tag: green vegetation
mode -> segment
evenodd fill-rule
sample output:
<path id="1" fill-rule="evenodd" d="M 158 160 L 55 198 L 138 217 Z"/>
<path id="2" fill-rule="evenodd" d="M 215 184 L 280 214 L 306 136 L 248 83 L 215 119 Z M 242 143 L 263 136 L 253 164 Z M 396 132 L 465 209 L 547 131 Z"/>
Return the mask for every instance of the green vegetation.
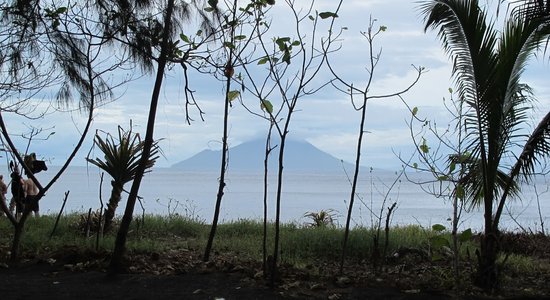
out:
<path id="1" fill-rule="evenodd" d="M 313 227 L 308 224 L 288 223 L 280 226 L 280 263 L 285 277 L 293 278 L 299 274 L 322 278 L 345 278 L 359 282 L 382 279 L 410 287 L 421 285 L 438 290 L 452 290 L 456 283 L 454 270 L 452 266 L 453 252 L 447 245 L 436 241 L 451 240 L 451 232 L 436 225 L 429 229 L 415 225 L 390 227 L 387 255 L 374 258 L 376 228 L 355 227 L 350 231 L 344 275 L 338 275 L 343 228 L 334 226 Z M 210 262 L 202 262 L 201 258 L 209 233 L 210 226 L 204 222 L 181 216 L 144 215 L 136 218 L 129 228 L 127 244 L 127 256 L 130 260 L 129 272 L 168 272 L 176 270 L 186 271 L 198 266 L 212 270 L 234 266 L 256 278 L 263 259 L 263 221 L 244 219 L 219 224 L 217 236 L 212 249 L 217 258 Z M 105 269 L 117 235 L 112 231 L 97 239 L 97 232 L 93 231 L 86 237 L 86 215 L 74 213 L 63 215 L 53 236 L 49 238 L 55 222 L 55 215 L 49 215 L 28 219 L 20 250 L 21 260 L 44 261 L 63 265 Z M 509 286 L 508 290 L 529 287 L 530 292 L 537 289 L 530 278 L 545 278 L 550 272 L 550 261 L 548 257 L 550 238 L 545 236 L 513 233 L 503 233 L 506 237 L 497 263 L 503 270 L 501 280 Z M 470 279 L 476 264 L 475 253 L 479 250 L 480 234 L 472 234 L 460 244 L 460 294 L 476 293 Z M 10 255 L 8 246 L 13 234 L 9 221 L 5 218 L 0 218 L 0 266 L 7 263 Z M 268 223 L 268 244 L 273 244 L 275 224 Z M 117 227 L 120 221 L 116 218 L 112 226 Z M 383 234 L 380 243 L 385 243 Z M 96 230 L 95 224 L 89 225 Z M 264 277 L 270 273 L 263 272 Z"/>
<path id="2" fill-rule="evenodd" d="M 550 143 L 550 112 L 546 113 L 535 128 L 524 127 L 533 117 L 532 101 L 536 99 L 530 86 L 521 79 L 530 59 L 547 44 L 550 37 L 550 16 L 547 10 L 528 4 L 515 8 L 506 18 L 502 29 L 497 29 L 495 20 L 480 1 L 449 1 L 429 0 L 420 5 L 426 28 L 436 30 L 445 51 L 453 62 L 453 76 L 457 84 L 458 101 L 465 111 L 460 116 L 465 124 L 462 137 L 466 147 L 457 157 L 465 172 L 459 180 L 455 193 L 469 204 L 482 208 L 484 213 L 484 232 L 480 245 L 475 283 L 490 293 L 498 288 L 501 275 L 497 263 L 499 252 L 499 223 L 505 206 L 517 193 L 520 184 L 533 178 L 540 168 L 544 168 L 544 159 L 548 158 Z M 428 152 L 429 148 L 424 141 L 421 151 Z"/>
<path id="3" fill-rule="evenodd" d="M 185 248 L 196 250 L 204 247 L 209 231 L 209 225 L 177 216 L 170 217 L 155 215 L 147 215 L 142 219 L 138 219 L 131 225 L 128 238 L 129 250 L 136 252 L 160 252 L 168 250 Z M 336 261 L 340 254 L 342 229 L 333 227 L 313 227 L 291 223 L 281 225 L 281 242 L 283 261 L 296 265 L 311 263 L 317 261 Z M 52 239 L 48 238 L 55 222 L 55 216 L 50 215 L 29 219 L 24 239 L 21 244 L 22 254 L 26 256 L 49 250 L 53 251 L 66 247 L 77 247 L 83 250 L 94 250 L 96 241 L 94 232 L 89 238 L 84 236 L 80 214 L 69 214 L 61 218 L 57 229 Z M 260 261 L 262 257 L 263 224 L 259 221 L 245 219 L 219 224 L 219 237 L 214 244 L 214 249 L 221 252 L 232 252 L 245 254 L 252 259 Z M 432 230 L 424 229 L 418 226 L 406 226 L 404 227 L 393 227 L 390 232 L 389 253 L 393 253 L 400 248 L 410 248 L 428 250 L 429 238 L 435 234 Z M 351 261 L 360 261 L 369 258 L 372 248 L 372 238 L 376 231 L 364 228 L 355 228 L 350 232 L 349 257 Z M 7 219 L 0 219 L 0 244 L 6 244 L 12 233 Z M 110 251 L 115 237 L 114 234 L 105 234 L 99 245 L 100 250 Z M 269 224 L 268 229 L 271 233 L 275 230 L 273 224 Z M 6 255 L 2 248 L 2 258 Z"/>
<path id="4" fill-rule="evenodd" d="M 203 262 L 210 263 L 210 250 L 263 264 L 264 277 L 269 272 L 270 287 L 274 287 L 284 269 L 278 270 L 278 260 L 294 266 L 328 264 L 332 270 L 340 254 L 340 276 L 344 275 L 344 261 L 358 273 L 367 268 L 381 274 L 389 264 L 405 264 L 421 273 L 433 266 L 442 283 L 455 276 L 454 288 L 459 290 L 466 272 L 472 273 L 478 286 L 491 293 L 499 291 L 502 277 L 527 273 L 542 267 L 538 256 L 525 250 L 524 238 L 549 245 L 547 237 L 511 235 L 507 243 L 499 229 L 500 218 L 519 186 L 547 167 L 550 145 L 550 112 L 531 128 L 534 92 L 521 78 L 530 61 L 550 40 L 549 1 L 521 1 L 508 12 L 501 29 L 488 6 L 478 0 L 423 0 L 419 6 L 425 29 L 435 29 L 452 63 L 457 97 L 453 104 L 459 110 L 449 127 L 456 121 L 456 149 L 441 156 L 423 135 L 421 144 L 414 142 L 425 169 L 441 182 L 451 182 L 448 198 L 453 200 L 453 228 L 450 234 L 441 224 L 428 229 L 413 226 L 388 228 L 393 207 L 385 196 L 378 215 L 371 210 L 371 218 L 378 220 L 376 227 L 349 230 L 359 174 L 368 101 L 396 97 L 409 108 L 413 119 L 418 120 L 418 107 L 410 108 L 402 95 L 414 86 L 424 71 L 424 67 L 415 67 L 416 77 L 406 88 L 387 94 L 371 94 L 375 71 L 382 52 L 373 48 L 375 37 L 387 30 L 386 26 L 374 27 L 376 19 L 371 18 L 366 32 L 360 34 L 366 38 L 367 77 L 357 79 L 368 84 L 364 87 L 343 78 L 330 58 L 341 48 L 347 28 L 336 23 L 344 1 L 337 1 L 333 11 L 317 11 L 312 0 L 308 9 L 295 6 L 299 1 L 286 1 L 290 32 L 270 28 L 278 15 L 268 14 L 275 1 L 259 0 L 239 2 L 208 0 L 206 8 L 202 1 L 148 1 L 104 0 L 78 3 L 69 1 L 13 1 L 0 4 L 2 13 L 0 35 L 0 142 L 15 176 L 24 169 L 39 189 L 38 195 L 27 195 L 26 201 L 39 201 L 73 161 L 85 141 L 98 107 L 116 99 L 113 89 L 131 90 L 126 84 L 134 75 L 118 79 L 116 75 L 123 71 L 141 76 L 154 75 L 144 138 L 119 128 L 118 142 L 108 133 L 105 139 L 96 136 L 96 144 L 106 157 L 88 160 L 112 176 L 112 193 L 105 214 L 105 232 L 115 212 L 125 183 L 132 181 L 122 219 L 114 224 L 119 233 L 100 235 L 102 207 L 91 223 L 78 214 L 63 217 L 56 233 L 53 216 L 27 220 L 32 209 L 27 204 L 21 217 L 12 214 L 2 201 L 0 208 L 8 218 L 0 220 L 0 261 L 9 256 L 12 263 L 18 262 L 20 245 L 23 256 L 47 258 L 54 252 L 63 253 L 68 247 L 100 254 L 110 253 L 110 273 L 117 273 L 125 267 L 123 260 L 125 252 L 158 254 L 170 250 L 204 251 Z M 224 120 L 219 185 L 212 225 L 179 217 L 146 216 L 133 222 L 133 215 L 142 179 L 161 152 L 153 138 L 164 79 L 178 67 L 183 74 L 183 96 L 187 123 L 191 126 L 190 106 L 204 119 L 189 79 L 203 74 L 223 83 Z M 309 212 L 305 216 L 312 222 L 302 225 L 280 223 L 283 194 L 285 144 L 293 126 L 293 116 L 303 99 L 331 86 L 344 93 L 361 115 L 345 230 L 334 226 L 332 211 Z M 231 107 L 238 104 L 269 124 L 265 149 L 264 222 L 243 220 L 217 225 L 224 191 L 228 144 L 228 115 Z M 80 111 L 88 115 L 86 121 L 61 168 L 48 183 L 38 181 L 23 159 L 35 140 L 47 140 L 56 133 L 41 127 L 53 107 L 61 112 Z M 484 216 L 484 232 L 477 236 L 467 229 L 459 234 L 459 203 L 480 207 Z M 277 180 L 273 223 L 267 226 L 268 162 L 271 151 L 275 150 Z M 27 118 L 29 134 L 21 132 L 20 121 L 1 114 Z M 444 168 L 438 167 L 430 157 L 444 157 Z M 383 214 L 387 207 L 385 234 L 381 235 Z M 447 147 L 453 143 L 439 135 L 439 141 Z M 270 143 L 272 134 L 280 140 L 277 146 Z M 389 275 L 401 275 L 402 269 L 395 268 Z M 56 95 L 50 99 L 43 93 L 51 90 Z M 455 274 L 447 273 L 452 259 Z M 412 162 L 413 168 L 419 171 L 418 162 Z M 422 277 L 411 271 L 410 278 Z"/>
<path id="5" fill-rule="evenodd" d="M 104 213 L 104 225 L 103 230 L 108 231 L 115 215 L 116 209 L 121 199 L 121 195 L 125 184 L 134 180 L 143 148 L 144 144 L 139 135 L 132 131 L 132 124 L 127 132 L 122 127 L 118 126 L 118 139 L 115 141 L 114 137 L 110 134 L 104 139 L 98 134 L 95 135 L 94 144 L 104 155 L 103 159 L 99 158 L 92 159 L 87 157 L 88 162 L 98 167 L 109 174 L 113 178 L 111 182 L 112 188 L 111 195 Z M 153 167 L 159 153 L 158 143 L 154 142 L 144 171 L 147 172 Z"/>

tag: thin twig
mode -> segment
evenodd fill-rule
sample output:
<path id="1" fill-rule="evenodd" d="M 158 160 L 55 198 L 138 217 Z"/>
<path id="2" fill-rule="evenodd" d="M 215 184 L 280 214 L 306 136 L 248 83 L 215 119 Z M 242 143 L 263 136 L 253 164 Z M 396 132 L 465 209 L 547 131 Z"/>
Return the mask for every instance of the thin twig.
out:
<path id="1" fill-rule="evenodd" d="M 55 233 L 57 227 L 61 216 L 63 211 L 70 192 L 70 190 L 68 190 L 64 195 L 64 200 L 61 208 L 58 215 L 57 216 L 56 221 L 53 228 L 49 238 L 51 241 L 51 239 Z"/>

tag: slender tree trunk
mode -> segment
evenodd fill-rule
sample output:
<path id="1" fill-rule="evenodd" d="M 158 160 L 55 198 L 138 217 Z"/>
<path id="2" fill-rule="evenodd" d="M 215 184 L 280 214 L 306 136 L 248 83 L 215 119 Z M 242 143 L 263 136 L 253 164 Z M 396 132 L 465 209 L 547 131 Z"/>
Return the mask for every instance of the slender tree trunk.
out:
<path id="1" fill-rule="evenodd" d="M 264 175 L 263 182 L 264 186 L 263 205 L 263 240 L 262 244 L 263 256 L 263 269 L 264 277 L 267 276 L 267 234 L 268 212 L 268 183 L 269 179 L 268 174 L 268 169 L 269 157 L 271 150 L 272 152 L 271 145 L 271 136 L 273 125 L 271 121 L 270 126 L 266 140 L 265 148 L 264 165 Z"/>
<path id="2" fill-rule="evenodd" d="M 115 213 L 119 203 L 120 203 L 123 186 L 114 181 L 111 181 L 112 189 L 110 198 L 104 213 L 104 224 L 103 228 L 104 232 L 108 232 L 111 228 L 113 218 L 114 220 Z"/>
<path id="3" fill-rule="evenodd" d="M 231 82 L 234 71 L 233 66 L 233 49 L 230 47 L 228 60 L 226 64 L 224 72 L 226 77 L 226 91 L 225 95 L 223 128 L 222 147 L 222 155 L 221 159 L 219 183 L 213 219 L 210 232 L 202 261 L 208 261 L 213 244 L 213 241 L 216 233 L 220 210 L 226 184 L 225 181 L 225 177 L 227 165 L 228 147 L 228 123 L 229 107 L 230 103 L 229 94 L 231 86 Z M 232 16 L 234 20 L 236 16 L 237 1 L 235 0 L 233 4 L 233 9 Z M 232 45 L 234 41 L 234 26 L 232 25 L 230 35 Z"/>
<path id="4" fill-rule="evenodd" d="M 54 224 L 54 226 L 50 235 L 50 241 L 53 236 L 54 235 L 60 220 L 62 214 L 64 210 L 70 191 L 69 189 L 64 195 L 64 198 L 62 206 L 56 218 L 56 220 Z"/>
<path id="5" fill-rule="evenodd" d="M 364 132 L 366 114 L 367 106 L 367 100 L 365 97 L 361 111 L 361 119 L 356 149 L 356 157 L 354 175 L 352 181 L 352 185 L 348 210 L 344 235 L 341 258 L 340 263 L 340 274 L 344 273 L 343 272 L 344 262 L 346 257 L 347 245 L 349 237 L 351 217 L 356 193 L 358 179 L 360 166 L 360 161 L 362 148 L 362 144 L 365 131 Z"/>
<path id="6" fill-rule="evenodd" d="M 458 203 L 459 199 L 455 194 L 453 201 L 453 209 L 452 228 L 451 237 L 452 235 L 453 251 L 453 266 L 455 281 L 455 288 L 458 289 L 460 284 L 459 269 L 459 255 L 458 230 L 458 223 L 459 219 L 458 212 Z"/>
<path id="7" fill-rule="evenodd" d="M 284 158 L 284 154 L 286 139 L 288 125 L 290 120 L 290 116 L 288 116 L 284 131 L 281 135 L 280 145 L 279 145 L 278 170 L 277 188 L 276 203 L 275 233 L 274 244 L 273 258 L 271 263 L 270 286 L 273 287 L 275 286 L 275 282 L 279 279 L 277 266 L 278 260 L 279 249 L 280 239 L 280 213 L 281 209 L 282 187 L 283 180 Z"/>
<path id="8" fill-rule="evenodd" d="M 397 205 L 397 202 L 394 202 L 388 209 L 385 222 L 385 240 L 384 244 L 383 257 L 386 258 L 387 256 L 387 252 L 389 245 L 389 240 L 390 224 L 391 216 L 393 212 Z"/>
<path id="9" fill-rule="evenodd" d="M 223 134 L 222 141 L 222 152 L 220 170 L 219 183 L 215 206 L 215 209 L 212 224 L 204 254 L 203 261 L 209 261 L 210 254 L 217 228 L 221 206 L 222 199 L 224 194 L 226 169 L 227 164 L 228 146 L 228 126 L 229 100 L 227 96 L 227 93 L 229 93 L 230 89 L 231 78 L 229 76 L 226 83 L 226 95 L 225 99 L 224 108 Z"/>
<path id="10" fill-rule="evenodd" d="M 165 68 L 167 61 L 171 23 L 171 19 L 174 7 L 174 0 L 168 0 L 164 22 L 164 27 L 162 37 L 162 43 L 160 55 L 158 61 L 158 68 L 151 100 L 145 139 L 142 154 L 130 192 L 125 210 L 117 236 L 114 249 L 109 268 L 109 274 L 118 273 L 122 268 L 122 260 L 124 255 L 127 236 L 139 190 L 141 182 L 143 178 L 152 147 L 154 142 L 153 137 L 155 125 L 156 114 Z"/>
<path id="11" fill-rule="evenodd" d="M 11 263 L 15 263 L 18 260 L 19 254 L 20 245 L 23 233 L 24 233 L 24 227 L 26 220 L 32 211 L 26 206 L 25 207 L 21 217 L 15 225 L 14 228 L 14 236 L 12 241 L 12 245 L 10 259 Z"/>

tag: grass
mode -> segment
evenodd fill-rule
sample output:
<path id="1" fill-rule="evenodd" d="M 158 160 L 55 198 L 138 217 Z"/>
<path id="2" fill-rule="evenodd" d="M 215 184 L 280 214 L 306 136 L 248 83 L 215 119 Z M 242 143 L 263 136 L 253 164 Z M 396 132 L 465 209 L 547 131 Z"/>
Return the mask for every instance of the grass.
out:
<path id="1" fill-rule="evenodd" d="M 205 223 L 178 216 L 146 215 L 135 219 L 132 223 L 127 243 L 127 250 L 137 252 L 160 252 L 171 249 L 190 249 L 202 251 L 207 239 L 210 227 Z M 298 266 L 312 264 L 321 261 L 339 262 L 343 230 L 332 226 L 320 227 L 311 227 L 294 224 L 284 224 L 281 228 L 281 261 Z M 56 216 L 48 215 L 37 218 L 29 218 L 22 242 L 22 253 L 27 255 L 38 254 L 47 251 L 62 251 L 66 247 L 76 247 L 83 250 L 95 251 L 96 243 L 95 234 L 88 238 L 84 236 L 81 216 L 77 214 L 69 214 L 62 217 L 54 236 L 50 239 Z M 238 253 L 254 260 L 260 261 L 262 257 L 263 226 L 261 222 L 243 219 L 219 225 L 214 245 L 214 251 Z M 391 228 L 388 243 L 388 255 L 401 247 L 428 250 L 430 243 L 428 239 L 436 234 L 441 234 L 449 238 L 449 233 L 435 233 L 428 229 L 412 225 Z M 359 262 L 370 259 L 373 248 L 374 230 L 358 227 L 352 230 L 349 237 L 348 260 L 352 262 Z M 6 258 L 13 232 L 13 228 L 6 218 L 0 218 L 0 246 L 1 256 Z M 518 272 L 532 270 L 535 263 L 531 258 L 515 255 L 508 260 L 509 268 Z M 111 251 L 115 238 L 115 232 L 110 232 L 100 239 L 99 249 L 103 251 Z M 271 253 L 274 233 L 273 223 L 268 226 L 268 253 Z M 382 251 L 384 244 L 384 233 L 382 230 L 379 244 Z M 474 253 L 476 245 L 472 242 L 466 246 Z"/>
<path id="2" fill-rule="evenodd" d="M 178 216 L 171 217 L 155 215 L 148 215 L 134 219 L 131 226 L 128 241 L 129 250 L 144 251 L 155 249 L 168 249 L 180 246 L 183 240 L 190 248 L 202 247 L 207 238 L 210 228 L 207 224 Z M 282 224 L 281 229 L 281 245 L 285 258 L 290 261 L 295 261 L 317 259 L 335 259 L 340 251 L 342 238 L 342 229 L 331 227 L 309 227 L 292 224 Z M 55 216 L 45 215 L 38 218 L 30 218 L 27 222 L 22 245 L 24 252 L 33 249 L 46 248 L 53 249 L 65 246 L 95 247 L 95 236 L 87 238 L 83 235 L 84 230 L 80 214 L 68 214 L 61 218 L 53 238 L 49 238 L 55 222 Z M 245 252 L 256 258 L 261 258 L 261 252 L 263 236 L 263 226 L 261 222 L 246 219 L 224 223 L 219 225 L 215 242 L 215 248 L 222 251 Z M 392 228 L 390 236 L 390 248 L 395 248 L 400 246 L 415 247 L 423 243 L 422 239 L 427 235 L 418 226 Z M 349 253 L 351 257 L 362 259 L 371 253 L 373 231 L 362 228 L 356 228 L 350 234 Z M 4 245 L 9 244 L 13 230 L 7 219 L 3 218 L 0 221 L 0 239 Z M 109 249 L 114 241 L 114 233 L 108 233 L 101 239 L 100 248 Z M 272 244 L 273 224 L 268 224 L 268 244 Z"/>

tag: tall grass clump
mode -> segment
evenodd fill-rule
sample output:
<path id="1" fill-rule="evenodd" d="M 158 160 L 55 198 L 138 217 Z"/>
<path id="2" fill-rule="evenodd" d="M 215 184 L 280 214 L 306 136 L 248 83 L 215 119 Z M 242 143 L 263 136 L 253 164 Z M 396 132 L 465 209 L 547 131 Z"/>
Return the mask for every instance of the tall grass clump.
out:
<path id="1" fill-rule="evenodd" d="M 414 248 L 418 249 L 425 248 L 431 235 L 431 230 L 429 230 L 417 225 L 409 225 L 407 226 L 398 226 L 390 228 L 390 235 L 388 245 L 388 250 L 395 250 L 401 247 Z M 384 243 L 384 237 L 382 237 L 382 243 Z"/>
<path id="2" fill-rule="evenodd" d="M 283 227 L 281 236 L 282 238 L 281 243 L 282 259 L 287 262 L 295 263 L 300 262 L 304 262 L 308 263 L 317 260 L 336 260 L 341 250 L 341 238 L 342 230 L 331 227 L 307 227 L 301 228 L 287 227 Z"/>
<path id="3" fill-rule="evenodd" d="M 203 248 L 208 235 L 208 226 L 204 222 L 177 215 L 166 216 L 154 215 L 137 216 L 132 223 L 128 240 L 128 250 L 134 252 L 160 252 L 173 249 L 190 249 L 199 250 Z M 55 216 L 49 215 L 30 219 L 25 233 L 26 237 L 22 245 L 24 251 L 28 254 L 39 254 L 44 251 L 61 251 L 68 247 L 94 251 L 112 251 L 115 237 L 113 232 L 108 232 L 98 240 L 100 245 L 96 245 L 96 232 L 90 232 L 89 237 L 84 235 L 82 214 L 74 213 L 62 215 L 54 235 L 49 238 L 55 222 Z M 287 263 L 298 265 L 311 264 L 321 261 L 336 262 L 340 253 L 343 229 L 335 226 L 324 226 L 316 227 L 289 223 L 281 226 L 281 258 Z M 262 257 L 263 223 L 255 220 L 243 219 L 220 224 L 216 241 L 213 246 L 216 251 L 234 253 L 249 259 L 260 261 Z M 400 247 L 428 250 L 430 238 L 434 233 L 419 226 L 398 226 L 390 229 L 388 247 L 386 255 L 390 255 Z M 350 263 L 361 262 L 370 259 L 373 251 L 373 240 L 376 233 L 375 229 L 357 227 L 350 231 L 348 249 Z M 0 242 L 7 245 L 12 232 L 7 220 L 0 218 Z M 273 243 L 274 224 L 270 223 L 268 227 L 268 245 Z M 385 245 L 384 235 L 382 235 L 380 245 Z"/>
<path id="4" fill-rule="evenodd" d="M 205 228 L 207 226 L 203 223 L 194 221 L 182 216 L 177 215 L 175 216 L 165 216 L 148 214 L 143 217 L 145 218 L 136 218 L 132 224 L 130 229 L 142 236 L 156 237 L 164 237 L 162 238 L 173 236 L 188 238 L 198 238 L 204 236 L 207 232 Z"/>

